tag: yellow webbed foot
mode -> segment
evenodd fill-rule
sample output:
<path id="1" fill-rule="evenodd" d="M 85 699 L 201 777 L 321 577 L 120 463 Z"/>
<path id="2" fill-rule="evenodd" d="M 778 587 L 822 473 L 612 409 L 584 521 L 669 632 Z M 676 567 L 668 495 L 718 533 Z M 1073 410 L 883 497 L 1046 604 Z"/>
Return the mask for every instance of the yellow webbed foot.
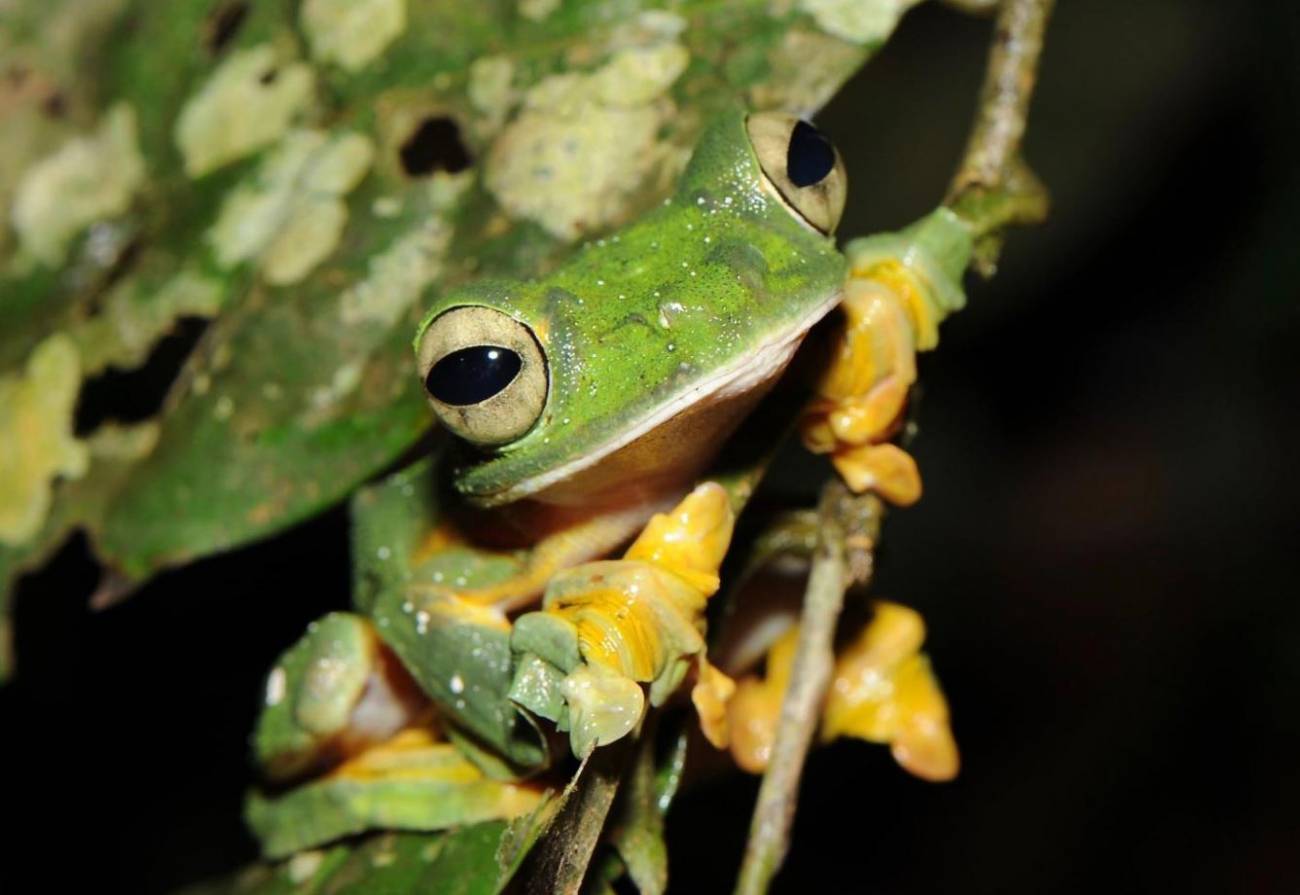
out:
<path id="1" fill-rule="evenodd" d="M 970 234 L 950 213 L 939 211 L 903 232 L 854 241 L 846 249 L 850 264 L 842 306 L 842 323 L 834 338 L 831 360 L 815 385 L 816 395 L 800 423 L 804 443 L 813 453 L 828 454 L 847 485 L 856 492 L 873 491 L 892 503 L 905 505 L 919 499 L 921 488 L 915 461 L 891 441 L 900 429 L 909 391 L 916 380 L 916 352 L 936 347 L 941 319 L 965 303 L 959 279 L 970 250 Z"/>
<path id="2" fill-rule="evenodd" d="M 843 735 L 890 745 L 895 760 L 912 774 L 932 782 L 955 778 L 959 768 L 958 750 L 950 728 L 948 706 L 927 659 L 919 651 L 925 635 L 924 622 L 916 611 L 894 603 L 877 601 L 873 619 L 854 640 L 839 652 L 823 717 L 821 739 L 827 741 Z"/>
<path id="3" fill-rule="evenodd" d="M 732 689 L 730 679 L 704 661 L 704 607 L 719 585 L 718 571 L 730 542 L 735 520 L 726 491 L 718 484 L 706 483 L 698 487 L 670 512 L 654 516 L 622 559 L 585 563 L 557 574 L 546 587 L 542 611 L 522 617 L 516 627 L 519 637 L 565 675 L 558 688 L 567 702 L 574 749 L 580 755 L 620 737 L 636 727 L 646 702 L 640 687 L 649 685 L 648 704 L 661 706 L 678 688 L 694 664 L 698 678 L 692 695 L 710 739 L 725 743 L 724 707 Z M 602 695 L 600 710 L 585 695 L 599 691 Z"/>
<path id="4" fill-rule="evenodd" d="M 899 294 L 873 280 L 849 279 L 843 304 L 844 319 L 834 359 L 817 384 L 817 398 L 811 403 L 800 425 L 805 444 L 812 452 L 827 454 L 847 485 L 858 494 L 871 489 L 892 503 L 909 504 L 920 497 L 920 481 L 914 461 L 900 448 L 888 441 L 898 429 L 909 390 L 916 378 L 914 334 L 907 310 Z"/>
<path id="5" fill-rule="evenodd" d="M 838 650 L 819 734 L 823 742 L 846 736 L 889 745 L 896 761 L 907 771 L 928 781 L 952 780 L 959 768 L 959 753 L 949 725 L 949 709 L 927 659 L 919 650 L 924 638 L 924 625 L 917 612 L 894 603 L 876 602 L 874 617 L 854 640 Z M 768 653 L 765 676 L 749 675 L 740 680 L 729 706 L 730 747 L 738 766 L 756 774 L 766 769 L 794 659 L 799 629 L 793 626 L 776 641 Z"/>
<path id="6" fill-rule="evenodd" d="M 832 463 L 850 489 L 859 494 L 871 490 L 896 506 L 908 506 L 918 501 L 922 493 L 922 484 L 918 468 L 911 455 L 892 443 L 866 445 L 838 450 L 832 455 Z"/>

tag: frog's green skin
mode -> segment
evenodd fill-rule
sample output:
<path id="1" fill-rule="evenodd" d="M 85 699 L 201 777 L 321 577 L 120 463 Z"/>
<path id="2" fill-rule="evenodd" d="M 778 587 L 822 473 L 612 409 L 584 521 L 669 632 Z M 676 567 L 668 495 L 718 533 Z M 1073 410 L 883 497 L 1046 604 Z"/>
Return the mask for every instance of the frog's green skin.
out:
<path id="1" fill-rule="evenodd" d="M 255 756 L 271 780 L 294 779 L 392 736 L 414 719 L 420 708 L 412 683 L 398 665 L 386 661 L 386 652 L 367 620 L 347 613 L 332 613 L 310 625 L 307 634 L 289 649 L 267 677 L 264 708 L 253 738 Z"/>
<path id="2" fill-rule="evenodd" d="M 525 283 L 486 281 L 446 294 L 433 302 L 420 334 L 445 311 L 469 305 L 501 310 L 532 329 L 548 359 L 549 393 L 541 418 L 525 435 L 455 472 L 456 488 L 477 504 L 496 505 L 527 497 L 564 505 L 606 505 L 613 495 L 647 495 L 690 486 L 745 411 L 780 372 L 805 332 L 837 303 L 846 267 L 831 238 L 814 230 L 768 185 L 747 133 L 743 111 L 724 112 L 706 129 L 673 198 L 627 229 L 587 246 L 545 278 Z"/>

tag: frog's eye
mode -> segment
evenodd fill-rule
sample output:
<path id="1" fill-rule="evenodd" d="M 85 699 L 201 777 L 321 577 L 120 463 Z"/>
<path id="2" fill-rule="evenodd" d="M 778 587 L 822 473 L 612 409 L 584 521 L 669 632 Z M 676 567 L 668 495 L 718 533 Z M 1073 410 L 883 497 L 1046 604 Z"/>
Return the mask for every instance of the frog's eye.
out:
<path id="1" fill-rule="evenodd" d="M 767 182 L 775 191 L 803 220 L 822 233 L 832 234 L 840 219 L 846 199 L 846 176 L 838 152 L 823 134 L 806 121 L 782 113 L 757 113 L 749 116 L 746 122 L 749 136 Z"/>
<path id="2" fill-rule="evenodd" d="M 457 307 L 441 314 L 427 327 L 417 347 L 420 372 L 433 409 L 441 422 L 456 435 L 477 445 L 500 445 L 517 439 L 531 428 L 543 412 L 548 390 L 546 363 L 538 340 L 528 327 L 505 313 L 484 307 Z"/>

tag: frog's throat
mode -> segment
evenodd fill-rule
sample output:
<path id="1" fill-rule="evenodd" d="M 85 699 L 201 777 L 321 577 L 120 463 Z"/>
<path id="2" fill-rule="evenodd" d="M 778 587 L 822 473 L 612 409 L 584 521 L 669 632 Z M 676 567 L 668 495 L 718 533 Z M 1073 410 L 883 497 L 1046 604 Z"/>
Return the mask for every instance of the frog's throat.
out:
<path id="1" fill-rule="evenodd" d="M 718 404 L 752 393 L 762 394 L 781 375 L 809 330 L 841 301 L 842 292 L 836 289 L 803 316 L 778 332 L 755 351 L 735 359 L 634 423 L 616 437 L 572 460 L 495 492 L 484 492 L 472 495 L 474 502 L 482 506 L 497 506 L 540 494 L 558 484 L 577 476 L 691 408 L 706 403 Z"/>

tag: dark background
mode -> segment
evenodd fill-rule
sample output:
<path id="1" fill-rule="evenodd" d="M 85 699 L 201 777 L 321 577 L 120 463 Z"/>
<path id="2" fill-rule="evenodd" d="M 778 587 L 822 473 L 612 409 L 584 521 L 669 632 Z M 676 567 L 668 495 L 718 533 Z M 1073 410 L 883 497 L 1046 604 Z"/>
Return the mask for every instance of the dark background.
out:
<path id="1" fill-rule="evenodd" d="M 922 360 L 921 436 L 912 444 L 926 480 L 926 500 L 889 518 L 876 592 L 918 607 L 929 621 L 929 650 L 952 703 L 965 766 L 959 782 L 935 787 L 907 778 L 880 747 L 840 743 L 812 757 L 782 892 L 1300 892 L 1300 606 L 1293 596 L 1296 414 L 1300 215 L 1300 17 L 1293 4 L 1173 0 L 1062 0 L 1053 19 L 1026 154 L 1054 194 L 1050 223 L 1012 235 L 996 280 L 972 283 L 970 307 L 945 324 L 940 350 Z M 37 870 L 46 887 L 151 893 L 234 867 L 254 854 L 239 818 L 247 745 L 264 671 L 312 617 L 347 604 L 346 518 L 337 510 L 278 539 L 164 575 L 126 606 L 92 616 L 83 607 L 98 574 L 78 541 L 23 586 L 17 607 L 21 677 L 0 693 L 4 814 L 29 834 L 4 845 L 3 874 Z M 932 208 L 961 152 L 983 66 L 989 24 L 928 5 L 910 13 L 897 37 L 818 120 L 844 151 L 853 186 L 843 234 L 895 228 Z M 736 776 L 698 785 L 679 800 L 669 824 L 674 893 L 730 891 L 757 782 Z M 20 844 L 47 838 L 64 856 L 56 865 Z M 33 890 L 0 878 L 3 892 Z"/>

